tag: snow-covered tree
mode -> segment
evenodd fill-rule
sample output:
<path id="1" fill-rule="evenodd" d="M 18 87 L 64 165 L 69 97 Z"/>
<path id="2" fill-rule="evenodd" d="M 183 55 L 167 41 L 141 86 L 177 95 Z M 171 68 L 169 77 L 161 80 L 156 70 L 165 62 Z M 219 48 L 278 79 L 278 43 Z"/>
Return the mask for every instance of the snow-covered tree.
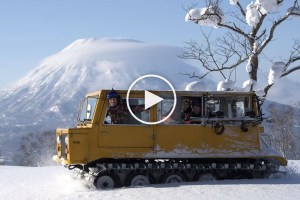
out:
<path id="1" fill-rule="evenodd" d="M 260 58 L 266 48 L 273 40 L 275 33 L 281 35 L 275 31 L 282 23 L 286 22 L 293 17 L 300 17 L 300 8 L 298 0 L 263 0 L 249 1 L 231 0 L 227 1 L 215 0 L 207 0 L 204 8 L 197 8 L 193 6 L 188 9 L 185 20 L 194 22 L 201 26 L 211 26 L 222 32 L 223 36 L 212 40 L 209 33 L 202 32 L 205 42 L 200 44 L 193 40 L 186 43 L 185 51 L 181 57 L 187 59 L 193 59 L 199 61 L 201 66 L 207 70 L 203 75 L 189 74 L 192 77 L 204 78 L 207 74 L 214 72 L 219 72 L 227 80 L 229 80 L 232 72 L 238 67 L 245 66 L 249 77 L 247 82 L 249 90 L 256 90 L 254 86 L 257 80 L 260 65 Z M 296 62 L 300 60 L 300 41 L 294 40 L 289 56 L 286 60 L 278 62 L 273 62 L 273 66 L 270 70 L 268 84 L 263 88 L 261 96 L 266 96 L 269 90 L 277 79 L 288 75 L 295 71 L 300 69 L 300 65 Z M 282 10 L 283 4 L 289 4 L 287 10 Z M 229 6 L 230 8 L 225 13 L 224 8 Z M 226 7 L 225 3 L 229 4 Z"/>
<path id="2" fill-rule="evenodd" d="M 14 161 L 18 164 L 24 166 L 38 166 L 53 165 L 54 163 L 52 160 L 52 156 L 55 155 L 56 150 L 55 148 L 56 146 L 55 131 L 45 131 L 40 133 L 38 132 L 32 132 L 24 135 L 21 139 L 21 143 L 17 153 L 16 153 L 14 157 Z"/>
<path id="3" fill-rule="evenodd" d="M 280 106 L 271 103 L 267 109 L 272 119 L 271 122 L 272 122 L 272 126 L 270 126 L 270 131 L 269 131 L 271 135 L 273 146 L 276 149 L 280 150 L 280 151 L 284 156 L 285 157 L 289 159 L 297 159 L 299 154 L 297 151 L 297 139 L 298 139 L 296 135 L 297 133 L 294 127 L 295 121 L 295 108 L 291 106 L 283 105 L 285 106 Z"/>

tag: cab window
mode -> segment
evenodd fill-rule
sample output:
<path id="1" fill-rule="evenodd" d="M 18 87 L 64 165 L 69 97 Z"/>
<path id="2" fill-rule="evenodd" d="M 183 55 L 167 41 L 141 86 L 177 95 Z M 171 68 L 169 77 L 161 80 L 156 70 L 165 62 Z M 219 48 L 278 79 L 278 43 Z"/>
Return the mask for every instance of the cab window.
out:
<path id="1" fill-rule="evenodd" d="M 111 107 L 109 105 L 107 108 L 105 117 L 104 122 L 104 124 L 143 124 L 137 120 L 133 117 L 129 111 L 126 103 L 126 99 L 118 99 L 116 105 Z M 130 98 L 129 100 L 129 104 L 132 112 L 134 113 L 136 117 L 144 121 L 149 122 L 150 120 L 150 111 L 144 109 L 145 107 L 144 103 L 145 105 L 144 99 L 140 98 Z"/>
<path id="2" fill-rule="evenodd" d="M 174 99 L 170 97 L 164 97 L 164 100 L 157 104 L 157 120 L 159 121 L 165 119 L 169 114 L 172 110 L 174 102 Z M 181 98 L 177 98 L 177 103 L 175 108 L 174 111 L 170 117 L 165 120 L 162 124 L 180 124 L 181 122 L 181 115 L 180 117 L 181 110 L 180 112 L 181 106 L 179 106 L 179 99 Z"/>
<path id="3" fill-rule="evenodd" d="M 80 114 L 78 116 L 78 122 L 91 122 L 93 118 L 94 113 L 96 105 L 97 105 L 98 97 L 99 96 L 90 96 L 86 98 L 82 104 L 80 110 Z"/>

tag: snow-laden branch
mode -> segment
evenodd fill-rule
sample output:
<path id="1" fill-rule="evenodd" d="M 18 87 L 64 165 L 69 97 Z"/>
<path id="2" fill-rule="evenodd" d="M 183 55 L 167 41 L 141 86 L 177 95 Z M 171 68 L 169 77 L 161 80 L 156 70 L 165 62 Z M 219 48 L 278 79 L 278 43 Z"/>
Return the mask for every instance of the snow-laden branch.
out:
<path id="1" fill-rule="evenodd" d="M 237 5 L 239 2 L 239 0 L 229 0 L 230 4 L 233 5 Z"/>
<path id="2" fill-rule="evenodd" d="M 266 96 L 269 90 L 274 84 L 278 79 L 288 75 L 293 72 L 297 70 L 300 70 L 300 65 L 295 66 L 291 68 L 289 68 L 292 64 L 298 61 L 300 61 L 300 41 L 295 41 L 293 46 L 291 52 L 290 56 L 287 62 L 276 62 L 272 65 L 268 78 L 268 84 L 264 89 L 265 93 L 265 97 Z"/>
<path id="3" fill-rule="evenodd" d="M 228 23 L 224 23 L 225 20 L 223 12 L 221 9 L 218 1 L 214 2 L 216 3 L 212 3 L 206 7 L 202 8 L 193 8 L 189 10 L 188 11 L 186 15 L 185 20 L 186 22 L 191 21 L 199 25 L 206 26 L 212 26 L 216 28 L 223 27 L 240 34 L 245 37 L 249 37 L 248 35 L 234 24 L 233 26 L 229 25 Z M 240 8 L 243 14 L 244 13 L 245 14 L 240 4 L 237 1 L 237 4 Z"/>
<path id="4" fill-rule="evenodd" d="M 249 76 L 249 80 L 253 81 L 250 88 L 252 91 L 254 83 L 257 81 L 257 76 L 259 64 L 259 58 L 264 50 L 273 39 L 276 30 L 282 23 L 291 17 L 300 17 L 300 13 L 299 0 L 288 1 L 291 5 L 285 14 L 281 16 L 275 21 L 270 17 L 270 13 L 279 15 L 280 12 L 276 12 L 285 0 L 257 0 L 250 2 L 245 10 L 244 10 L 239 0 L 229 0 L 229 3 L 237 8 L 240 12 L 222 12 L 220 0 L 206 0 L 207 4 L 205 8 L 196 9 L 194 8 L 187 11 L 186 21 L 192 21 L 200 25 L 205 25 L 212 26 L 216 28 L 224 28 L 229 31 L 225 37 L 216 39 L 211 42 L 208 37 L 204 35 L 206 45 L 200 45 L 195 42 L 186 43 L 187 45 L 186 50 L 183 54 L 182 58 L 199 60 L 201 64 L 208 72 L 198 78 L 202 78 L 212 72 L 218 71 L 225 79 L 224 70 L 230 70 L 230 73 L 237 67 L 248 60 L 246 67 Z M 276 80 L 293 72 L 300 69 L 299 64 L 291 68 L 291 64 L 300 60 L 300 45 L 298 44 L 291 53 L 288 62 L 279 62 L 275 63 L 270 73 L 268 84 L 264 89 L 266 95 Z M 225 21 L 224 13 L 231 15 L 238 20 L 229 21 Z M 243 27 L 240 25 L 249 25 L 251 29 Z M 271 25 L 263 22 L 271 20 Z M 193 73 L 192 77 L 197 76 Z"/>
<path id="5" fill-rule="evenodd" d="M 224 20 L 224 16 L 221 10 L 216 6 L 210 6 L 208 7 L 194 9 L 190 9 L 186 15 L 185 20 L 186 22 L 191 21 L 192 21 L 200 25 L 207 26 L 212 26 L 216 28 L 220 27 L 217 25 L 222 22 Z"/>
<path id="6" fill-rule="evenodd" d="M 273 11 L 279 10 L 278 9 L 282 4 L 284 0 L 256 0 L 256 2 L 255 2 L 258 6 L 258 8 L 263 15 L 265 15 Z"/>
<path id="7" fill-rule="evenodd" d="M 294 0 L 293 6 L 289 9 L 288 10 L 286 14 L 282 17 L 273 23 L 273 24 L 269 32 L 269 36 L 263 41 L 259 49 L 258 48 L 258 53 L 261 53 L 271 40 L 273 39 L 274 33 L 276 29 L 281 23 L 285 21 L 292 15 L 294 15 L 294 11 L 297 10 L 299 10 L 298 0 Z"/>

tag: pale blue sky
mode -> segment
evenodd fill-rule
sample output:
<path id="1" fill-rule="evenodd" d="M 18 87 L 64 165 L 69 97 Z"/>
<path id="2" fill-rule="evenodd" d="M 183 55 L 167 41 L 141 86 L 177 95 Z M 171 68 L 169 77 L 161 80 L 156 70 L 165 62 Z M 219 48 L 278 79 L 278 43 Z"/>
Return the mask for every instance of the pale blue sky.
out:
<path id="1" fill-rule="evenodd" d="M 99 38 L 104 37 L 121 37 L 139 40 L 149 43 L 167 44 L 178 46 L 184 46 L 184 42 L 193 39 L 200 41 L 201 32 L 199 26 L 184 21 L 185 13 L 183 7 L 188 7 L 193 4 L 198 3 L 201 8 L 204 5 L 202 0 L 104 0 L 0 0 L 0 7 L 0 88 L 4 87 L 20 78 L 36 67 L 42 59 L 59 51 L 77 39 L 95 37 Z M 278 51 L 278 55 L 282 55 L 290 49 L 286 47 L 291 43 L 291 38 L 300 39 L 299 35 L 300 29 L 300 19 L 285 23 L 276 34 L 275 38 L 278 43 L 268 51 Z M 227 3 L 228 0 L 223 1 Z"/>

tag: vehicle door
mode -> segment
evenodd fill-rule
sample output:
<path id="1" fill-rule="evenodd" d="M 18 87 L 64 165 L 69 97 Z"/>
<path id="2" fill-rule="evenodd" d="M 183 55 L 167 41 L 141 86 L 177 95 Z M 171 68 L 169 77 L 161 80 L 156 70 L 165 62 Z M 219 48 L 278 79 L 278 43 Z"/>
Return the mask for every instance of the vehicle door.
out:
<path id="1" fill-rule="evenodd" d="M 122 123 L 116 124 L 112 123 L 108 113 L 109 108 L 107 99 L 105 100 L 104 107 L 101 118 L 100 117 L 98 144 L 99 147 L 120 148 L 153 148 L 153 127 L 149 125 L 141 123 L 133 117 L 127 109 L 126 100 L 126 94 L 120 94 L 121 98 L 120 103 L 124 105 L 124 109 L 126 113 Z M 151 114 L 150 110 L 144 110 L 144 98 L 142 94 L 133 94 L 129 100 L 129 103 L 134 113 L 136 111 L 135 115 L 144 121 L 148 121 L 149 122 L 151 118 Z M 137 109 L 135 108 L 140 107 Z"/>

